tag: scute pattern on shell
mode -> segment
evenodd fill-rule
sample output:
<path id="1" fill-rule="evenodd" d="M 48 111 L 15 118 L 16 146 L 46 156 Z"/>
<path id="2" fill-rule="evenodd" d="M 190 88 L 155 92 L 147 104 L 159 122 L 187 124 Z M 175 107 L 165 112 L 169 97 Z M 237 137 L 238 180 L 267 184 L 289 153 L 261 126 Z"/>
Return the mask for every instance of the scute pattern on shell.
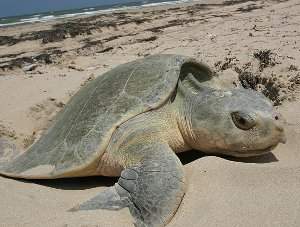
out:
<path id="1" fill-rule="evenodd" d="M 174 91 L 176 87 L 182 65 L 186 62 L 193 60 L 183 56 L 173 55 L 155 55 L 121 65 L 106 73 L 89 83 L 73 96 L 69 102 L 61 112 L 56 117 L 54 123 L 35 144 L 20 156 L 10 162 L 5 166 L 0 167 L 2 174 L 15 177 L 30 178 L 54 178 L 93 175 L 93 170 L 92 165 L 101 157 L 116 127 L 131 118 L 141 113 L 157 108 L 166 103 Z M 47 168 L 52 171 L 41 173 L 35 170 L 40 166 L 53 166 L 53 168 Z"/>

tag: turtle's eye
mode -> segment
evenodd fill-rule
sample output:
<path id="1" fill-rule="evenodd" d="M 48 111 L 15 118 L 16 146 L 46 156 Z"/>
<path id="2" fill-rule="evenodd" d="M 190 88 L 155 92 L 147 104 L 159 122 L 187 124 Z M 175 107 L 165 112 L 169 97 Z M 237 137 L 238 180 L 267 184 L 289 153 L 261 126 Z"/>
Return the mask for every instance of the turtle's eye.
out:
<path id="1" fill-rule="evenodd" d="M 237 111 L 236 112 L 232 112 L 231 115 L 233 121 L 237 128 L 244 130 L 248 130 L 254 127 L 256 124 L 255 120 L 249 114 Z"/>

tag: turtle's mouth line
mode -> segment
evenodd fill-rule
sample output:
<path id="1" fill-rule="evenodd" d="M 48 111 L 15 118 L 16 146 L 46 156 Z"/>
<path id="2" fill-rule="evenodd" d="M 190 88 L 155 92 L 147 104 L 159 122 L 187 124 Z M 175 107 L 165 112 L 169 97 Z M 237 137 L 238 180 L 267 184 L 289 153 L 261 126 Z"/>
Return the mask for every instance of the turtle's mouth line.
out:
<path id="1" fill-rule="evenodd" d="M 272 145 L 267 147 L 267 148 L 262 149 L 248 150 L 243 150 L 233 151 L 232 154 L 233 156 L 246 157 L 254 156 L 263 155 L 269 152 L 274 149 L 277 145 L 276 143 L 276 145 Z"/>

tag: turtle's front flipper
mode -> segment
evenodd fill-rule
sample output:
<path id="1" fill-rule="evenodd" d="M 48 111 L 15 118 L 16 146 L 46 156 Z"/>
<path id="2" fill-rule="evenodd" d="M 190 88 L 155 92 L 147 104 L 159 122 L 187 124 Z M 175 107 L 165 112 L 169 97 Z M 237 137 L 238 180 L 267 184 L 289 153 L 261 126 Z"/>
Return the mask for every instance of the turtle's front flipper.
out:
<path id="1" fill-rule="evenodd" d="M 168 145 L 160 144 L 148 146 L 138 153 L 143 156 L 138 165 L 133 165 L 122 171 L 121 176 L 116 184 L 112 187 L 101 193 L 92 199 L 79 206 L 72 209 L 73 210 L 110 209 L 120 209 L 125 207 L 129 208 L 130 212 L 136 221 L 135 226 L 140 227 L 156 227 L 165 226 L 174 215 L 184 195 L 184 175 L 180 161 Z M 136 156 L 136 151 L 131 154 Z"/>

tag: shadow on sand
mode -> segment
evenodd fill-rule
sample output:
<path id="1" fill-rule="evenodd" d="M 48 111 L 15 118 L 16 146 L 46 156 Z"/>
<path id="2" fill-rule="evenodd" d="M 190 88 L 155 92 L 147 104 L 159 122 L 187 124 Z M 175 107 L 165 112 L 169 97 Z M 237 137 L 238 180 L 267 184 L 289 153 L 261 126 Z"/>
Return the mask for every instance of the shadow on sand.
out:
<path id="1" fill-rule="evenodd" d="M 215 156 L 223 158 L 227 160 L 238 162 L 249 163 L 256 163 L 260 164 L 267 163 L 277 162 L 278 160 L 274 154 L 273 153 L 269 153 L 264 155 L 259 156 L 247 157 L 238 157 L 240 158 L 229 156 L 216 154 L 214 155 L 208 155 L 203 152 L 193 150 L 190 151 L 178 154 L 178 156 L 182 163 L 184 165 L 188 164 L 200 158 L 208 156 Z"/>
<path id="2" fill-rule="evenodd" d="M 0 176 L 2 177 L 15 180 L 26 183 L 32 183 L 40 185 L 57 189 L 66 190 L 82 190 L 89 189 L 97 187 L 107 187 L 112 186 L 117 182 L 118 178 L 114 177 L 105 177 L 101 176 L 83 177 L 67 178 L 53 179 L 41 179 L 31 180 L 14 178 L 1 175 Z"/>
<path id="3" fill-rule="evenodd" d="M 26 183 L 33 183 L 53 188 L 57 189 L 66 190 L 83 190 L 98 187 L 103 187 L 103 186 L 107 187 L 112 186 L 117 182 L 118 178 L 114 177 L 93 176 L 95 177 L 64 178 L 60 179 L 38 180 L 34 180 L 14 179 Z M 278 160 L 273 153 L 269 153 L 261 156 L 242 158 L 237 158 L 226 156 L 216 155 L 230 161 L 249 163 L 256 163 L 261 164 L 266 163 L 277 162 Z M 190 151 L 181 153 L 178 156 L 182 163 L 184 165 L 188 164 L 196 160 L 208 156 L 205 153 L 194 150 Z"/>

